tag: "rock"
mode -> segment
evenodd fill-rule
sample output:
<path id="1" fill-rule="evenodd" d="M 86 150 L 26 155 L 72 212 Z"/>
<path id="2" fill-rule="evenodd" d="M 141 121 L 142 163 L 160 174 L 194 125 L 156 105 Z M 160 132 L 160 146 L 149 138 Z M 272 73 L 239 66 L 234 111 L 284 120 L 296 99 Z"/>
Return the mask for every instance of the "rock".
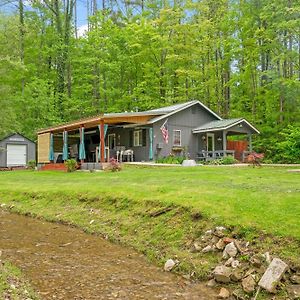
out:
<path id="1" fill-rule="evenodd" d="M 205 233 L 205 235 L 212 235 L 213 234 L 213 230 L 207 230 Z"/>
<path id="2" fill-rule="evenodd" d="M 218 298 L 221 299 L 225 299 L 229 298 L 230 294 L 230 293 L 227 289 L 222 287 L 220 290 L 219 295 L 218 293 Z"/>
<path id="3" fill-rule="evenodd" d="M 219 227 L 216 227 L 214 231 L 214 235 L 220 238 L 224 237 L 225 235 L 226 228 L 221 226 L 217 226 Z"/>
<path id="4" fill-rule="evenodd" d="M 226 246 L 224 250 L 223 255 L 224 257 L 224 252 L 228 254 L 231 257 L 235 257 L 237 254 L 237 249 L 234 243 L 235 242 L 232 242 L 227 245 Z"/>
<path id="5" fill-rule="evenodd" d="M 296 275 L 292 275 L 290 278 L 290 281 L 295 284 L 300 284 L 300 275 L 294 274 Z M 1 250 L 0 252 L 0 257 L 1 255 Z"/>
<path id="6" fill-rule="evenodd" d="M 226 244 L 229 244 L 235 241 L 234 239 L 228 237 L 224 237 L 226 238 L 223 238 L 223 242 Z"/>
<path id="7" fill-rule="evenodd" d="M 202 249 L 201 245 L 199 243 L 195 242 L 192 247 L 191 251 L 194 252 L 200 252 Z"/>
<path id="8" fill-rule="evenodd" d="M 216 248 L 219 250 L 223 250 L 225 248 L 225 244 L 223 240 L 224 239 L 219 239 L 219 240 L 216 244 Z"/>
<path id="9" fill-rule="evenodd" d="M 279 283 L 284 274 L 287 270 L 288 269 L 288 265 L 284 262 L 278 258 L 274 258 L 259 282 L 259 286 L 271 293 L 274 293 L 276 289 L 277 284 Z"/>
<path id="10" fill-rule="evenodd" d="M 0 258 L 2 255 L 2 250 L 0 250 Z"/>
<path id="11" fill-rule="evenodd" d="M 300 299 L 300 285 L 292 285 L 287 288 L 289 296 L 292 300 Z"/>
<path id="12" fill-rule="evenodd" d="M 232 268 L 234 268 L 234 269 L 238 267 L 240 264 L 241 263 L 237 260 L 233 260 L 231 264 Z"/>
<path id="13" fill-rule="evenodd" d="M 243 271 L 239 269 L 237 269 L 233 271 L 231 275 L 231 280 L 235 282 L 236 282 L 240 281 L 243 277 Z"/>
<path id="14" fill-rule="evenodd" d="M 227 266 L 231 266 L 231 265 L 234 260 L 233 256 L 232 258 L 231 256 L 225 263 L 224 265 Z"/>
<path id="15" fill-rule="evenodd" d="M 214 270 L 213 272 L 214 278 L 217 282 L 223 283 L 227 283 L 230 282 L 231 269 L 227 267 L 222 265 L 223 266 L 217 266 Z"/>
<path id="16" fill-rule="evenodd" d="M 243 290 L 247 293 L 253 293 L 255 289 L 256 285 L 256 283 L 252 275 L 248 275 L 250 276 L 246 277 L 242 280 L 242 284 Z"/>
<path id="17" fill-rule="evenodd" d="M 203 251 L 201 252 L 206 253 L 214 251 L 213 250 L 212 246 L 209 245 L 207 246 L 201 250 Z"/>
<path id="18" fill-rule="evenodd" d="M 194 160 L 183 160 L 182 165 L 184 167 L 193 167 L 197 166 L 196 161 Z"/>
<path id="19" fill-rule="evenodd" d="M 214 244 L 218 243 L 219 239 L 220 238 L 214 235 L 211 240 L 211 244 Z"/>
<path id="20" fill-rule="evenodd" d="M 170 259 L 168 259 L 165 264 L 164 266 L 164 270 L 166 271 L 170 271 L 176 266 L 176 262 L 174 260 Z"/>
<path id="21" fill-rule="evenodd" d="M 259 268 L 262 266 L 262 261 L 260 257 L 258 256 L 260 255 L 255 255 L 250 258 L 250 262 L 254 267 Z"/>
<path id="22" fill-rule="evenodd" d="M 206 286 L 211 287 L 215 287 L 217 285 L 217 281 L 216 283 L 215 279 L 213 279 L 209 280 L 206 284 Z"/>
<path id="23" fill-rule="evenodd" d="M 270 262 L 271 264 L 271 258 L 269 252 L 267 252 L 264 254 L 265 260 L 269 266 Z"/>
<path id="24" fill-rule="evenodd" d="M 1 208 L 3 208 L 7 205 L 4 203 L 3 203 L 0 205 Z"/>

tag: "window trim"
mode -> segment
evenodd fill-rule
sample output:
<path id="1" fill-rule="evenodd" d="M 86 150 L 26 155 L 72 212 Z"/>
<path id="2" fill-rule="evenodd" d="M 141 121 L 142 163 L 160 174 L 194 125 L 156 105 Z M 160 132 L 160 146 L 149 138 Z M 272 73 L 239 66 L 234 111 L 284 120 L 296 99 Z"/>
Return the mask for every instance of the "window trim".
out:
<path id="1" fill-rule="evenodd" d="M 141 147 L 143 144 L 143 134 L 141 129 L 137 130 L 134 130 L 133 133 L 133 147 Z M 136 141 L 135 136 L 136 138 L 135 134 L 137 133 L 138 139 L 138 144 L 136 144 Z"/>
<path id="2" fill-rule="evenodd" d="M 180 147 L 182 146 L 182 131 L 178 129 L 174 129 L 173 132 L 173 146 Z M 175 133 L 178 132 L 179 132 L 179 140 L 180 140 L 179 144 L 175 144 Z"/>

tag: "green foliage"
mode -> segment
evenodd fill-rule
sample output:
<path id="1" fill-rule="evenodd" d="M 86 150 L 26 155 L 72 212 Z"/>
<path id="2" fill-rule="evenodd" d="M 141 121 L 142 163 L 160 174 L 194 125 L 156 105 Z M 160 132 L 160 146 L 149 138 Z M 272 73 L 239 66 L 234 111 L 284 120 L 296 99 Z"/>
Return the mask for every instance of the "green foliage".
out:
<path id="1" fill-rule="evenodd" d="M 170 155 L 169 156 L 158 158 L 156 161 L 156 163 L 174 164 L 182 164 L 183 160 L 186 158 L 182 156 Z"/>
<path id="2" fill-rule="evenodd" d="M 75 172 L 77 170 L 78 164 L 77 166 L 77 161 L 74 159 L 69 159 L 64 162 L 64 163 L 67 168 L 67 172 Z"/>
<path id="3" fill-rule="evenodd" d="M 233 156 L 229 155 L 227 156 L 226 156 L 222 158 L 213 160 L 208 162 L 209 165 L 229 165 L 237 163 L 237 161 Z"/>
<path id="4" fill-rule="evenodd" d="M 32 160 L 28 161 L 27 165 L 28 169 L 34 170 L 36 166 L 36 161 L 35 160 Z"/>
<path id="5" fill-rule="evenodd" d="M 300 101 L 299 60 L 300 36 L 299 1 L 266 0 L 234 1 L 183 1 L 175 5 L 165 2 L 157 3 L 147 2 L 141 11 L 134 9 L 130 3 L 126 3 L 127 11 L 122 11 L 111 2 L 105 10 L 96 10 L 90 19 L 89 33 L 84 37 L 75 38 L 72 12 L 66 10 L 74 1 L 66 0 L 66 4 L 53 12 L 54 7 L 49 7 L 49 1 L 31 1 L 32 5 L 24 14 L 24 23 L 20 24 L 19 12 L 8 14 L 0 13 L 0 117 L 1 121 L 0 136 L 17 131 L 33 139 L 38 128 L 104 112 L 111 112 L 143 110 L 195 99 L 199 99 L 223 117 L 245 117 L 259 128 L 262 134 L 255 142 L 257 151 L 265 153 L 269 160 L 278 154 L 274 143 L 282 141 L 278 134 L 290 124 L 294 125 L 300 122 Z"/>
<path id="6" fill-rule="evenodd" d="M 300 163 L 300 126 L 291 126 L 291 125 L 284 129 L 280 135 L 281 141 L 277 143 L 276 148 L 276 153 L 274 157 L 274 161 L 284 163 Z"/>

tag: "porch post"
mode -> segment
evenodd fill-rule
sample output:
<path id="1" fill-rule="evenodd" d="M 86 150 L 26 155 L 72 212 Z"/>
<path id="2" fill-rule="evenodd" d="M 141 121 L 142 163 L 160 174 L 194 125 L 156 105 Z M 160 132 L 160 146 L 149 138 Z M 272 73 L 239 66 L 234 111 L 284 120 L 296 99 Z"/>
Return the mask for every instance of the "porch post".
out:
<path id="1" fill-rule="evenodd" d="M 82 165 L 84 162 L 85 157 L 85 153 L 84 136 L 84 127 L 82 124 L 79 130 L 80 134 L 80 139 L 79 154 L 79 158 Z"/>
<path id="2" fill-rule="evenodd" d="M 49 159 L 50 163 L 54 163 L 54 141 L 53 132 L 50 132 L 49 150 Z"/>
<path id="3" fill-rule="evenodd" d="M 248 136 L 249 144 L 249 151 L 252 152 L 253 151 L 252 146 L 252 137 L 251 132 Z"/>
<path id="4" fill-rule="evenodd" d="M 223 133 L 223 149 L 224 157 L 226 155 L 227 147 L 227 135 L 225 130 L 221 133 Z"/>
<path id="5" fill-rule="evenodd" d="M 100 123 L 100 161 L 101 163 L 105 162 L 105 141 L 104 124 L 104 120 L 101 120 Z"/>

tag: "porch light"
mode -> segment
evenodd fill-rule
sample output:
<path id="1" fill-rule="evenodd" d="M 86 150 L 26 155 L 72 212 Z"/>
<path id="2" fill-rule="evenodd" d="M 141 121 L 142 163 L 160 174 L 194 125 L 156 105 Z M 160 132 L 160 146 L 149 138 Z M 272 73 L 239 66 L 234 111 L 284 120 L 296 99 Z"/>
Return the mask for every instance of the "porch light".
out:
<path id="1" fill-rule="evenodd" d="M 243 126 L 243 124 L 241 123 L 238 125 L 241 129 Z"/>
<path id="2" fill-rule="evenodd" d="M 218 142 L 221 142 L 222 140 L 221 136 L 220 138 L 219 136 L 217 139 Z"/>
<path id="3" fill-rule="evenodd" d="M 202 137 L 203 142 L 204 141 L 206 140 L 206 136 L 204 134 Z"/>

